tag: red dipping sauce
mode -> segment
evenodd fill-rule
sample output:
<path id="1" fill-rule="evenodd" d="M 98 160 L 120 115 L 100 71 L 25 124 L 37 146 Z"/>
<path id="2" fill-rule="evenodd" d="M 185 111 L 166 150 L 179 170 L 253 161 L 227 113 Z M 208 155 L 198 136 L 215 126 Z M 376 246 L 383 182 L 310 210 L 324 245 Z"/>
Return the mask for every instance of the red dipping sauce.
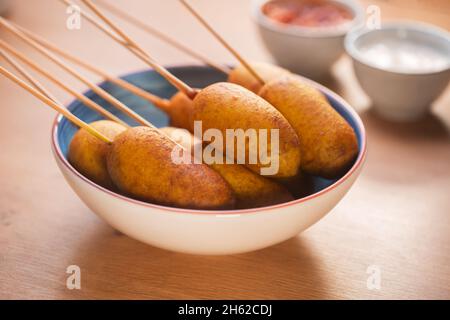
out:
<path id="1" fill-rule="evenodd" d="M 305 27 L 331 27 L 352 21 L 354 17 L 353 12 L 345 6 L 336 2 L 323 0 L 273 0 L 266 3 L 262 8 L 262 12 L 270 19 L 280 23 Z"/>

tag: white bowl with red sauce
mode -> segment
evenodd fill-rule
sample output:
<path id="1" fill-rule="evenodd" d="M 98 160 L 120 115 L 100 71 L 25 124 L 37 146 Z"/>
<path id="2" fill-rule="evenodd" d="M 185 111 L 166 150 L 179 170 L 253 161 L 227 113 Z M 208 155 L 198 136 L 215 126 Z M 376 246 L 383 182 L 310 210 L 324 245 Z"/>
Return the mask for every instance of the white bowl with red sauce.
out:
<path id="1" fill-rule="evenodd" d="M 305 0 L 252 0 L 252 14 L 259 28 L 260 35 L 267 48 L 279 65 L 301 75 L 315 79 L 320 79 L 328 74 L 332 66 L 344 52 L 344 39 L 348 31 L 363 21 L 364 14 L 362 8 L 357 1 L 349 0 L 325 0 L 321 1 Z"/>

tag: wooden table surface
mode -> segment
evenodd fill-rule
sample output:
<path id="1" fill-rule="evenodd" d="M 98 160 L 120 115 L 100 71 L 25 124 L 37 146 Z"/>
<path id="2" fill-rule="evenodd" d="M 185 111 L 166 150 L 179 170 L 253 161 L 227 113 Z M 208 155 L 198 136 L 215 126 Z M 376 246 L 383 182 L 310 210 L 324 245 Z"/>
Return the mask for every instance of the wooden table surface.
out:
<path id="1" fill-rule="evenodd" d="M 0 298 L 50 299 L 141 298 L 159 299 L 234 298 L 315 299 L 450 298 L 450 139 L 445 123 L 450 127 L 450 90 L 433 107 L 433 115 L 418 123 L 406 125 L 391 124 L 376 117 L 369 109 L 369 102 L 356 84 L 348 58 L 343 58 L 334 68 L 333 75 L 326 84 L 341 94 L 360 112 L 368 132 L 369 153 L 365 168 L 356 184 L 338 206 L 322 220 L 304 233 L 277 246 L 247 254 L 218 257 L 193 256 L 169 252 L 148 246 L 118 233 L 92 213 L 77 197 L 65 182 L 52 157 L 50 146 L 50 127 L 55 114 L 4 79 L 0 79 Z M 85 23 L 79 31 L 69 31 L 64 27 L 67 16 L 63 7 L 55 0 L 14 0 L 10 18 L 115 74 L 121 74 L 144 68 L 143 64 Z M 131 12 L 219 61 L 235 62 L 175 1 L 115 1 Z M 218 30 L 250 59 L 271 61 L 261 43 L 248 14 L 249 0 L 191 0 L 216 25 Z M 380 5 L 383 19 L 410 18 L 429 21 L 449 30 L 450 3 L 446 1 L 424 1 L 363 1 Z M 133 29 L 134 36 L 163 63 L 170 65 L 196 62 Z M 73 81 L 22 43 L 0 29 L 0 37 L 15 45 L 82 90 L 83 86 Z M 66 285 L 66 267 L 77 264 L 81 269 L 81 290 L 67 290 Z M 370 265 L 381 271 L 381 289 L 369 290 L 366 284 Z M 55 90 L 63 101 L 69 101 L 69 96 Z"/>

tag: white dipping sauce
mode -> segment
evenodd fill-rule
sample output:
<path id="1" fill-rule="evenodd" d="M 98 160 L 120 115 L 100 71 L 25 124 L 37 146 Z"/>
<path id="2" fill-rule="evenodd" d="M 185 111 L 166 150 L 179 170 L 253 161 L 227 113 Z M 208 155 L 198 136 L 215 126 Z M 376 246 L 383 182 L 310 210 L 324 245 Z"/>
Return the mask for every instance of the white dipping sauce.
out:
<path id="1" fill-rule="evenodd" d="M 417 73 L 424 72 L 434 72 L 446 69 L 450 64 L 450 57 L 448 57 L 442 52 L 434 48 L 430 47 L 405 39 L 387 39 L 382 42 L 377 42 L 365 44 L 360 50 L 365 60 L 379 68 L 385 69 L 390 71 L 403 72 L 413 72 Z"/>

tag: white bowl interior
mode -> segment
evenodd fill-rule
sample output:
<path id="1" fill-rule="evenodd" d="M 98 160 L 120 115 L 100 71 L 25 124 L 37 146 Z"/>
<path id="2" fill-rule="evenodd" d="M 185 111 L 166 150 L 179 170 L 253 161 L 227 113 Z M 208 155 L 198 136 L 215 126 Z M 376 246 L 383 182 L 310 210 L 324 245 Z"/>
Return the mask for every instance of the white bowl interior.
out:
<path id="1" fill-rule="evenodd" d="M 371 30 L 365 29 L 360 29 L 350 33 L 346 40 L 346 47 L 348 52 L 351 56 L 359 61 L 372 67 L 394 72 L 409 74 L 422 73 L 430 73 L 441 72 L 450 68 L 450 38 L 449 33 L 434 27 L 420 23 L 404 22 L 386 24 L 380 29 Z M 446 64 L 440 68 L 429 71 L 405 70 L 400 70 L 397 68 L 386 68 L 376 62 L 369 60 L 364 54 L 364 49 L 375 44 L 385 44 L 390 45 L 395 44 L 407 46 L 421 46 L 424 50 L 428 50 L 430 54 L 434 53 L 439 55 L 439 57 L 446 60 Z"/>

